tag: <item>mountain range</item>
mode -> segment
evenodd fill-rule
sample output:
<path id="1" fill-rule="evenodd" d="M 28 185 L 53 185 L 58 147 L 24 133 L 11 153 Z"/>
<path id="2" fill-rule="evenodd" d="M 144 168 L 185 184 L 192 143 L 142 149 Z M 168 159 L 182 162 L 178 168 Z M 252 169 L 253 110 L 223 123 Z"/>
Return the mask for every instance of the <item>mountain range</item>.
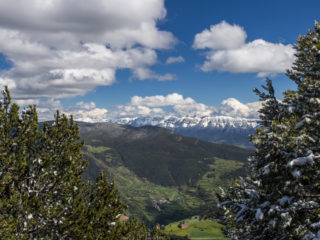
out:
<path id="1" fill-rule="evenodd" d="M 254 134 L 255 129 L 259 126 L 259 119 L 243 118 L 239 118 L 224 116 L 198 117 L 187 117 L 167 116 L 165 117 L 145 117 L 125 118 L 121 118 L 113 120 L 111 122 L 134 126 L 136 127 L 147 126 L 157 126 L 173 130 L 175 132 L 185 136 L 195 137 L 210 142 L 225 143 L 247 148 L 252 148 L 252 145 L 249 140 L 249 135 Z"/>

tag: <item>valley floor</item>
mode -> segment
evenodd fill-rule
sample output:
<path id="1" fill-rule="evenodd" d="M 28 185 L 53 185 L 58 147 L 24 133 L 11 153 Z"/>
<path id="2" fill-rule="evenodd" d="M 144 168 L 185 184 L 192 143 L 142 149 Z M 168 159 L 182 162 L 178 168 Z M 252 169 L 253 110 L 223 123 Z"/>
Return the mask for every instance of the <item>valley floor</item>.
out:
<path id="1" fill-rule="evenodd" d="M 189 239 L 194 240 L 223 240 L 225 239 L 221 229 L 222 227 L 223 226 L 215 221 L 209 220 L 204 220 L 200 221 L 197 219 L 185 219 L 185 220 L 172 223 L 166 226 L 164 231 L 167 235 L 182 236 L 188 236 Z"/>

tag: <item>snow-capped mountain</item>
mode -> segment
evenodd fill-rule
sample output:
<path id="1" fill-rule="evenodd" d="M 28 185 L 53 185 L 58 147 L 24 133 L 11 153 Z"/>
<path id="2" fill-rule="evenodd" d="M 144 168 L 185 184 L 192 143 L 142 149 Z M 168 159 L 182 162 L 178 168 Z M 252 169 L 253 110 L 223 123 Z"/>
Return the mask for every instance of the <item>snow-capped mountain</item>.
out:
<path id="1" fill-rule="evenodd" d="M 113 120 L 113 122 L 139 127 L 148 125 L 162 127 L 170 129 L 180 134 L 199 138 L 207 141 L 220 142 L 248 147 L 252 146 L 249 141 L 248 134 L 253 134 L 258 125 L 258 119 L 238 118 L 223 116 L 197 117 L 184 117 L 168 116 L 166 117 L 152 117 L 120 118 L 116 120 Z"/>
<path id="2" fill-rule="evenodd" d="M 232 129 L 255 129 L 258 124 L 258 119 L 236 118 L 225 116 L 198 117 L 183 117 L 170 116 L 166 117 L 151 117 L 121 118 L 113 121 L 122 124 L 130 125 L 139 127 L 148 125 L 155 126 L 163 127 L 172 129 L 181 128 L 208 128 L 227 129 L 225 128 Z"/>

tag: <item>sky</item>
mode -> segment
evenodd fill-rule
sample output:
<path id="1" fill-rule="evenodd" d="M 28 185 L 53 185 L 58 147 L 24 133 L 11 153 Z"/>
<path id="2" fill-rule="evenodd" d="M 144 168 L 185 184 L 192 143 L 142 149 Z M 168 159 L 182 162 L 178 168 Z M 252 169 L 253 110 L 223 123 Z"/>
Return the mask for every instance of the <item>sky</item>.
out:
<path id="1" fill-rule="evenodd" d="M 121 118 L 149 117 L 162 116 L 192 117 L 197 116 L 201 117 L 223 115 L 234 117 L 255 118 L 260 104 L 252 89 L 261 87 L 267 76 L 273 80 L 277 97 L 281 99 L 281 93 L 288 89 L 294 89 L 295 85 L 285 74 L 286 69 L 290 69 L 294 60 L 294 45 L 299 34 L 305 35 L 319 17 L 320 2 L 316 0 L 296 1 L 285 1 L 227 0 L 221 1 L 205 0 L 58 0 L 0 0 L 0 89 L 7 85 L 15 102 L 22 106 L 36 103 L 40 120 L 52 119 L 57 109 L 68 115 L 72 114 L 76 120 L 95 122 Z"/>

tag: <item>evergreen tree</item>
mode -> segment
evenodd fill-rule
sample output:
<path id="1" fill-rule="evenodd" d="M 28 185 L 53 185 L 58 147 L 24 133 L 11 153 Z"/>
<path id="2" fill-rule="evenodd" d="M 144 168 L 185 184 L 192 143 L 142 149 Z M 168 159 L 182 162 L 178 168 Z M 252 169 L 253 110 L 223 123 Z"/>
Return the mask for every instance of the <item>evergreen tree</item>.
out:
<path id="1" fill-rule="evenodd" d="M 69 121 L 66 116 L 57 113 L 53 124 L 44 123 L 40 131 L 35 105 L 23 110 L 20 116 L 19 111 L 19 105 L 11 103 L 10 93 L 7 86 L 3 92 L 3 99 L 0 103 L 0 233 L 1 239 L 115 239 L 121 239 L 130 235 L 134 231 L 135 236 L 129 238 L 133 240 L 144 239 L 147 234 L 143 223 L 132 221 L 125 223 L 120 222 L 119 216 L 124 212 L 125 208 L 113 183 L 109 183 L 105 173 L 101 172 L 95 183 L 87 183 L 83 181 L 82 175 L 88 165 L 82 158 L 81 149 L 85 142 L 80 142 L 78 126 L 74 122 L 71 116 Z"/>
<path id="2" fill-rule="evenodd" d="M 227 225 L 226 232 L 227 236 L 233 239 L 320 239 L 320 24 L 316 21 L 314 30 L 309 30 L 307 36 L 300 36 L 295 47 L 297 52 L 296 59 L 292 69 L 286 73 L 297 85 L 297 91 L 286 91 L 282 102 L 275 100 L 274 91 L 270 80 L 267 80 L 266 93 L 254 90 L 265 103 L 260 111 L 261 125 L 252 140 L 256 148 L 256 153 L 250 158 L 250 175 L 245 179 L 239 179 L 233 185 L 219 196 L 220 202 L 219 206 L 224 210 L 224 215 L 221 220 Z"/>
<path id="3" fill-rule="evenodd" d="M 142 222 L 139 222 L 134 216 L 125 226 L 125 235 L 128 240 L 144 240 L 148 239 L 148 232 L 145 226 Z"/>
<path id="4" fill-rule="evenodd" d="M 92 190 L 89 197 L 90 208 L 89 209 L 89 220 L 93 237 L 92 239 L 108 239 L 113 240 L 121 239 L 123 233 L 122 228 L 119 217 L 125 208 L 125 205 L 121 202 L 120 197 L 114 187 L 114 183 L 109 184 L 107 177 L 105 172 L 101 171 L 97 179 L 95 184 L 92 186 Z"/>
<path id="5" fill-rule="evenodd" d="M 169 236 L 168 238 L 159 227 L 159 225 L 155 226 L 152 230 L 151 236 L 151 240 L 169 240 Z"/>

